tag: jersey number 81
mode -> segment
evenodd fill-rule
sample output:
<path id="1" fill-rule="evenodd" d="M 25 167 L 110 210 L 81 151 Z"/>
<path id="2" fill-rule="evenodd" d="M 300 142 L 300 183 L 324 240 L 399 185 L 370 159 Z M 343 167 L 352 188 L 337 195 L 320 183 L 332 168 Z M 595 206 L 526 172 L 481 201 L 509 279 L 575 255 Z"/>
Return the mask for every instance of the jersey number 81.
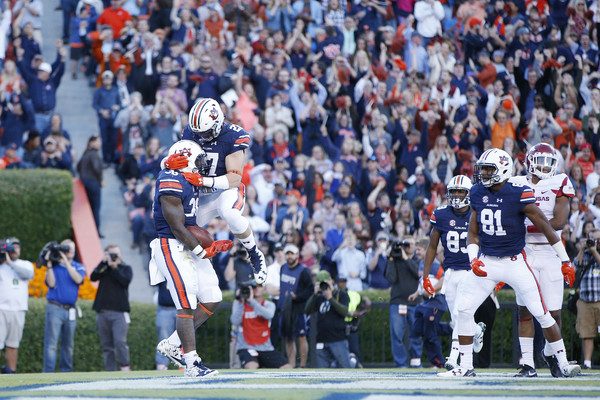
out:
<path id="1" fill-rule="evenodd" d="M 492 236 L 506 236 L 506 231 L 502 228 L 501 214 L 502 210 L 496 210 L 486 209 L 482 209 L 480 218 L 483 230 L 485 234 Z"/>

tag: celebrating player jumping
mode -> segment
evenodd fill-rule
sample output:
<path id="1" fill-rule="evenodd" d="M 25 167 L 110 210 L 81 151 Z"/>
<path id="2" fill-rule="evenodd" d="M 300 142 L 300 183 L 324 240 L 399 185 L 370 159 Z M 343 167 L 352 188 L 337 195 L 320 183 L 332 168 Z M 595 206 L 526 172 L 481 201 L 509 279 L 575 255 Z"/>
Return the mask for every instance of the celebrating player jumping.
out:
<path id="1" fill-rule="evenodd" d="M 472 210 L 469 224 L 468 243 L 467 250 L 473 274 L 468 274 L 460 288 L 456 309 L 459 340 L 460 366 L 439 375 L 446 377 L 476 376 L 473 367 L 473 316 L 479 306 L 499 282 L 505 282 L 513 288 L 529 311 L 540 323 L 549 346 L 558 363 L 562 376 L 569 377 L 577 375 L 581 370 L 578 365 L 569 364 L 559 327 L 547 309 L 533 273 L 528 264 L 525 252 L 525 218 L 529 219 L 534 226 L 543 234 L 561 261 L 563 273 L 570 273 L 573 269 L 563 244 L 541 210 L 535 204 L 536 200 L 532 188 L 509 181 L 513 171 L 513 160 L 505 151 L 494 148 L 484 152 L 475 165 L 475 177 L 477 182 L 473 187 L 470 194 L 470 202 Z"/>

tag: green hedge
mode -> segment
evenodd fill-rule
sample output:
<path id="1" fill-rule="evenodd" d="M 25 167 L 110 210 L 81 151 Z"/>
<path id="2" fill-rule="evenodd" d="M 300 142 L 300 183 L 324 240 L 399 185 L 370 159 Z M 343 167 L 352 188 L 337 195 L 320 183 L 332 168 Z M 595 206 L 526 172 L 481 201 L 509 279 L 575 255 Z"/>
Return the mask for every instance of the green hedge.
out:
<path id="1" fill-rule="evenodd" d="M 71 236 L 71 227 L 70 218 L 73 195 L 72 190 L 72 177 L 70 173 L 65 171 L 46 169 L 36 170 L 0 170 L 0 237 L 16 236 L 22 241 L 22 258 L 30 260 L 37 260 L 38 253 L 46 242 L 53 240 L 62 240 Z"/>
<path id="2" fill-rule="evenodd" d="M 155 306 L 133 302 L 128 340 L 130 348 L 132 368 L 136 370 L 154 369 L 155 346 L 157 342 L 155 323 Z M 390 348 L 389 317 L 387 304 L 376 305 L 362 322 L 360 330 L 361 347 L 365 364 L 375 366 L 393 364 Z M 230 303 L 224 303 L 221 308 L 200 330 L 197 339 L 198 349 L 203 358 L 211 365 L 221 368 L 228 365 L 229 343 L 230 338 L 229 329 Z M 79 319 L 75 339 L 74 362 L 76 371 L 97 371 L 103 369 L 102 360 L 95 320 L 96 314 L 91 308 L 92 301 L 79 301 L 84 317 Z M 41 299 L 30 299 L 30 309 L 27 315 L 23 338 L 20 348 L 19 372 L 40 372 L 42 368 L 45 300 Z M 513 365 L 512 353 L 514 336 L 513 327 L 513 306 L 506 305 L 498 311 L 493 330 L 493 338 L 492 361 L 494 365 L 503 366 Z M 570 359 L 580 359 L 581 345 L 574 328 L 576 319 L 568 312 L 563 311 L 563 334 Z M 595 352 L 594 364 L 600 364 L 600 354 Z M 448 338 L 443 338 L 445 350 L 449 348 Z M 228 293 L 225 299 L 232 299 Z"/>

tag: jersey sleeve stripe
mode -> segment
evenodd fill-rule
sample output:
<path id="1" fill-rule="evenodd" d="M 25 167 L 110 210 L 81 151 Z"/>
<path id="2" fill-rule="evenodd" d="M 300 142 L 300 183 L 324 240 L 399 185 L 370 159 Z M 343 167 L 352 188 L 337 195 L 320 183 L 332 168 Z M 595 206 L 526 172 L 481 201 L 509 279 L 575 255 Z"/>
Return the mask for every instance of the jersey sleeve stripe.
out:
<path id="1" fill-rule="evenodd" d="M 183 188 L 181 184 L 181 183 L 175 181 L 175 182 L 170 181 L 166 182 L 167 181 L 161 181 L 159 185 L 159 189 L 165 189 L 169 188 L 182 190 Z"/>
<path id="2" fill-rule="evenodd" d="M 519 201 L 522 203 L 535 203 L 536 200 L 535 197 L 530 197 L 528 198 L 523 198 Z"/>
<path id="3" fill-rule="evenodd" d="M 250 138 L 248 137 L 239 137 L 235 142 L 235 144 L 239 144 L 248 143 L 250 142 Z"/>

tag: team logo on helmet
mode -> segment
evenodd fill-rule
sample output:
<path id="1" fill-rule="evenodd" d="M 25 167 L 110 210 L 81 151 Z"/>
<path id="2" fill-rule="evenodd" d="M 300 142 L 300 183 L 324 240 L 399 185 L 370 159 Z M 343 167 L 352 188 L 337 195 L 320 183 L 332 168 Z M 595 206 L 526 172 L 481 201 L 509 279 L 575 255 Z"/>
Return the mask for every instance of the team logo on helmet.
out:
<path id="1" fill-rule="evenodd" d="M 499 163 L 504 166 L 507 166 L 509 163 L 509 158 L 506 156 L 503 155 L 499 157 Z"/>
<path id="2" fill-rule="evenodd" d="M 217 120 L 218 116 L 218 112 L 214 106 L 210 111 L 209 117 L 214 121 Z"/>

